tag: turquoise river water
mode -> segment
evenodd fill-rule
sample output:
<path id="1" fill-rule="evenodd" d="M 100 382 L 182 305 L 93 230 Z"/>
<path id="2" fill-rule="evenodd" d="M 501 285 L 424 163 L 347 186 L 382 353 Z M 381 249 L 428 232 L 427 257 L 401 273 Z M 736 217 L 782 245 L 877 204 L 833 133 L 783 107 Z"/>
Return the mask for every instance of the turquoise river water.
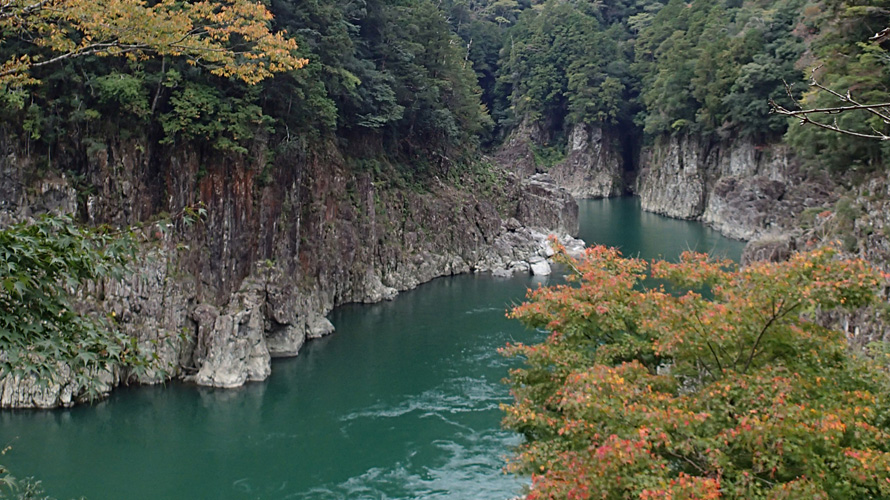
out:
<path id="1" fill-rule="evenodd" d="M 330 316 L 337 329 L 334 335 L 308 343 L 297 358 L 273 361 L 273 375 L 266 381 L 233 390 L 216 390 L 175 383 L 162 387 L 133 387 L 116 390 L 110 398 L 95 404 L 54 411 L 0 411 L 0 447 L 9 449 L 0 459 L 17 477 L 36 476 L 49 494 L 56 498 L 121 499 L 467 499 L 504 500 L 520 493 L 524 480 L 502 473 L 504 458 L 521 438 L 500 428 L 499 403 L 509 400 L 507 388 L 501 382 L 512 362 L 497 355 L 497 348 L 509 342 L 533 342 L 541 336 L 504 317 L 507 307 L 522 300 L 527 288 L 548 281 L 525 276 L 503 279 L 481 274 L 437 279 L 386 303 L 338 307 Z M 704 250 L 737 259 L 744 244 L 726 239 L 699 224 L 673 220 L 642 212 L 636 199 L 581 201 L 581 237 L 588 242 L 620 246 L 626 255 L 673 258 L 686 249 Z"/>

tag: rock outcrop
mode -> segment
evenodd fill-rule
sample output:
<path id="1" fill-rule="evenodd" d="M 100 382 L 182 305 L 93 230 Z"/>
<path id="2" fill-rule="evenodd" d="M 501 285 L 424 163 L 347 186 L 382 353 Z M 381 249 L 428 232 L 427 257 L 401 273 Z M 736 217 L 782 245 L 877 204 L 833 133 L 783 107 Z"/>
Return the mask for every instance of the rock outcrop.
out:
<path id="1" fill-rule="evenodd" d="M 566 156 L 554 165 L 537 165 L 534 150 L 555 141 L 552 133 L 544 125 L 527 121 L 521 123 L 510 135 L 494 157 L 498 164 L 522 177 L 527 177 L 546 172 L 555 183 L 577 198 L 599 198 L 623 195 L 628 191 L 625 176 L 632 166 L 626 164 L 619 133 L 597 125 L 575 124 L 569 132 L 564 144 L 558 144 Z"/>
<path id="2" fill-rule="evenodd" d="M 758 145 L 749 140 L 724 141 L 718 142 L 685 136 L 676 136 L 662 139 L 644 151 L 641 160 L 642 168 L 636 182 L 636 193 L 641 197 L 642 209 L 676 218 L 701 220 L 727 236 L 738 239 L 749 240 L 771 232 L 781 231 L 793 226 L 795 217 L 808 207 L 818 206 L 828 201 L 832 196 L 829 182 L 822 176 L 804 173 L 798 169 L 786 146 L 778 144 Z"/>
<path id="3" fill-rule="evenodd" d="M 58 363 L 55 368 L 55 377 L 51 380 L 42 380 L 33 375 L 14 375 L 0 378 L 0 408 L 36 408 L 47 409 L 62 406 L 70 406 L 77 403 L 86 401 L 90 397 L 99 397 L 108 394 L 120 381 L 117 371 L 104 370 L 91 374 L 92 383 L 90 389 L 78 379 L 67 364 Z"/>
<path id="4" fill-rule="evenodd" d="M 546 170 L 551 180 L 577 198 L 615 197 L 629 191 L 640 197 L 643 210 L 677 218 L 702 221 L 728 237 L 744 240 L 768 239 L 758 251 L 765 256 L 770 253 L 763 247 L 771 245 L 776 252 L 775 240 L 785 238 L 797 226 L 797 217 L 807 209 L 831 204 L 837 197 L 834 184 L 824 173 L 802 170 L 787 146 L 777 142 L 760 144 L 748 139 L 721 139 L 682 135 L 661 137 L 653 145 L 644 147 L 637 155 L 634 138 L 624 136 L 608 128 L 585 124 L 575 124 L 569 132 L 563 160 L 550 167 L 536 164 L 536 149 L 552 143 L 558 135 L 541 124 L 525 120 L 513 131 L 494 158 L 503 166 L 523 177 L 531 177 Z"/>
<path id="5" fill-rule="evenodd" d="M 193 377 L 187 377 L 200 385 L 226 388 L 237 387 L 249 381 L 262 381 L 271 374 L 271 356 L 266 340 L 265 319 L 263 309 L 265 297 L 258 283 L 251 279 L 245 281 L 245 287 L 234 295 L 223 310 L 208 304 L 201 304 L 194 309 L 192 316 L 198 325 L 197 340 L 194 357 L 198 371 Z M 278 343 L 279 352 L 297 352 L 307 332 L 297 332 L 291 343 Z"/>
<path id="6" fill-rule="evenodd" d="M 60 165 L 58 170 L 75 169 L 92 188 L 80 198 L 65 177 L 56 174 L 43 190 L 25 182 L 30 166 L 25 156 L 16 156 L 15 149 L 0 162 L 0 168 L 11 175 L 0 187 L 8 196 L 0 211 L 0 222 L 24 218 L 39 210 L 79 211 L 94 222 L 140 226 L 141 252 L 124 282 L 102 284 L 103 308 L 114 313 L 118 326 L 159 357 L 159 367 L 146 373 L 120 373 L 108 387 L 127 380 L 153 384 L 174 376 L 208 386 L 231 387 L 270 376 L 272 356 L 295 356 L 306 341 L 330 333 L 334 328 L 324 316 L 338 304 L 392 299 L 398 292 L 440 276 L 476 271 L 529 272 L 529 258 L 547 253 L 546 235 L 553 231 L 563 239 L 578 232 L 578 210 L 573 198 L 544 175 L 528 179 L 504 172 L 486 195 L 432 179 L 424 189 L 397 189 L 347 167 L 335 147 L 325 146 L 312 154 L 299 147 L 268 162 L 262 143 L 249 156 L 235 157 L 187 149 L 155 151 L 146 142 L 114 141 L 84 164 Z M 71 405 L 84 397 L 82 388 L 71 386 L 71 373 L 49 390 L 11 376 L 0 382 L 0 407 L 18 407 Z M 179 215 L 202 202 L 207 216 L 189 224 Z"/>
<path id="7" fill-rule="evenodd" d="M 545 258 L 540 256 L 536 257 L 531 259 L 530 258 L 529 263 L 532 275 L 539 276 L 546 276 L 551 274 L 552 270 L 549 264 Z"/>
<path id="8" fill-rule="evenodd" d="M 536 164 L 534 149 L 550 142 L 550 133 L 544 125 L 526 119 L 521 122 L 509 135 L 495 154 L 495 161 L 504 168 L 522 177 L 527 177 L 541 172 Z"/>
<path id="9" fill-rule="evenodd" d="M 624 178 L 625 165 L 621 153 L 622 149 L 618 138 L 614 132 L 609 132 L 600 127 L 583 124 L 576 124 L 569 135 L 566 158 L 551 168 L 549 172 L 554 181 L 577 198 L 603 198 L 623 195 L 627 190 Z"/>
<path id="10" fill-rule="evenodd" d="M 558 194 L 562 188 L 547 174 L 536 174 L 521 181 L 521 193 L 514 216 L 524 225 L 535 228 L 548 228 L 555 232 L 562 234 L 577 234 L 578 228 L 578 205 L 572 197 Z"/>

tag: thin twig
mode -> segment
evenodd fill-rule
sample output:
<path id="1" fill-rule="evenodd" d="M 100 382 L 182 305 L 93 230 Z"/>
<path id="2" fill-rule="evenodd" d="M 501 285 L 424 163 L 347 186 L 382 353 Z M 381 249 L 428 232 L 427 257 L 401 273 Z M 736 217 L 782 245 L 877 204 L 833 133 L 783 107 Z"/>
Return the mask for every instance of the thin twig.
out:
<path id="1" fill-rule="evenodd" d="M 884 141 L 890 140 L 890 136 L 872 127 L 872 134 L 855 131 L 843 128 L 839 125 L 836 118 L 829 124 L 814 119 L 809 115 L 834 115 L 857 110 L 864 111 L 878 117 L 886 124 L 890 124 L 890 103 L 870 104 L 864 104 L 854 100 L 849 89 L 846 94 L 842 94 L 819 83 L 815 75 L 820 66 L 812 69 L 810 86 L 824 92 L 834 96 L 844 103 L 848 103 L 850 105 L 822 108 L 804 108 L 793 95 L 792 88 L 787 82 L 783 82 L 788 96 L 799 110 L 789 110 L 771 99 L 769 100 L 770 112 L 781 115 L 793 117 L 800 120 L 800 125 L 810 124 L 823 129 L 842 134 L 860 138 Z"/>

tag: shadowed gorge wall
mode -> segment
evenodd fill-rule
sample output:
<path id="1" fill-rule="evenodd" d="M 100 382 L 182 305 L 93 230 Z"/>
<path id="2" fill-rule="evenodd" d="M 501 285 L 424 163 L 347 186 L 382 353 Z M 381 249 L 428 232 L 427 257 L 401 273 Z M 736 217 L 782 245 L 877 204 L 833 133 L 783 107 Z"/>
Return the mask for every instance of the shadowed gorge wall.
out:
<path id="1" fill-rule="evenodd" d="M 25 217 L 42 209 L 79 210 L 91 223 L 138 224 L 142 248 L 132 273 L 122 284 L 105 284 L 103 306 L 113 311 L 119 325 L 159 354 L 170 373 L 206 385 L 229 387 L 269 376 L 271 356 L 296 355 L 304 341 L 333 331 L 325 316 L 338 303 L 380 301 L 438 276 L 503 268 L 545 251 L 545 230 L 565 236 L 577 232 L 577 206 L 570 196 L 545 180 L 522 180 L 503 171 L 480 184 L 469 173 L 462 188 L 436 179 L 423 189 L 391 186 L 372 175 L 352 170 L 332 142 L 309 148 L 294 147 L 270 160 L 264 144 L 256 144 L 252 157 L 183 147 L 156 151 L 153 145 L 133 140 L 115 142 L 76 168 L 88 190 L 77 191 L 68 177 L 54 173 L 40 179 L 30 169 L 29 157 L 7 140 L 1 169 L 8 174 L 2 188 L 9 194 L 2 216 L 7 220 Z M 4 406 L 71 404 L 78 390 L 61 383 L 41 390 L 7 379 L 2 388 Z M 175 215 L 200 204 L 207 216 L 189 223 Z M 150 373 L 143 381 L 162 381 L 162 373 Z M 115 373 L 111 385 L 128 374 Z"/>

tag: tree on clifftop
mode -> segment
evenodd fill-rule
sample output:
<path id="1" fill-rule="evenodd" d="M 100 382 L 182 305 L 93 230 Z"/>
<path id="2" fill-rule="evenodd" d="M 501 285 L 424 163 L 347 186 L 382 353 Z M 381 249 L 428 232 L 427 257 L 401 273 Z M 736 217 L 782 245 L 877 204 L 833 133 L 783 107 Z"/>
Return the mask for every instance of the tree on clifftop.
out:
<path id="1" fill-rule="evenodd" d="M 799 254 L 784 263 L 757 263 L 741 270 L 698 254 L 686 253 L 678 264 L 622 258 L 615 249 L 589 248 L 582 261 L 566 261 L 575 270 L 568 285 L 538 289 L 510 314 L 527 325 L 553 332 L 539 345 L 510 345 L 504 352 L 525 358 L 525 366 L 510 373 L 514 404 L 505 406 L 505 426 L 527 436 L 512 469 L 533 475 L 529 499 L 634 498 L 644 499 L 697 498 L 779 499 L 890 498 L 890 389 L 886 374 L 848 350 L 844 333 L 822 327 L 811 319 L 820 310 L 851 309 L 873 302 L 884 278 L 862 261 L 841 261 L 830 248 Z M 643 278 L 667 280 L 686 293 L 668 294 L 663 287 L 644 289 Z"/>
<path id="2" fill-rule="evenodd" d="M 32 69 L 83 56 L 123 56 L 136 60 L 155 54 L 165 56 L 184 57 L 191 64 L 208 68 L 210 72 L 219 76 L 236 78 L 253 85 L 274 73 L 301 68 L 307 61 L 296 56 L 296 43 L 282 32 L 272 33 L 268 27 L 273 15 L 262 4 L 246 0 L 232 0 L 185 2 L 166 0 L 151 4 L 138 0 L 9 0 L 0 2 L 0 48 L 7 56 L 5 61 L 0 60 L 0 88 L 35 83 L 30 73 Z"/>
<path id="3" fill-rule="evenodd" d="M 810 58 L 807 62 L 810 87 L 798 101 L 787 103 L 782 107 L 773 105 L 773 110 L 779 117 L 792 116 L 800 126 L 789 126 L 786 138 L 800 156 L 814 163 L 838 172 L 884 170 L 890 155 L 890 49 L 890 0 L 831 0 L 805 10 L 803 18 L 807 31 Z"/>

